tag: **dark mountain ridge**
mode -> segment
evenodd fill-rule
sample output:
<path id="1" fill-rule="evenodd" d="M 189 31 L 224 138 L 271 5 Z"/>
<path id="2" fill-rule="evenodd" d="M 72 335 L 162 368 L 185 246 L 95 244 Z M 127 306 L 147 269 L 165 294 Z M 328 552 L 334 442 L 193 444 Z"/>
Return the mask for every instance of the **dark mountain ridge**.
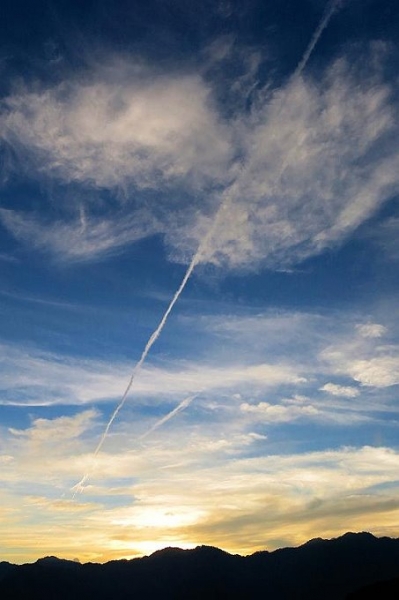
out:
<path id="1" fill-rule="evenodd" d="M 189 600 L 248 600 L 262 598 L 269 600 L 344 600 L 354 593 L 350 598 L 372 598 L 369 590 L 363 591 L 358 588 L 399 577 L 399 539 L 377 538 L 368 533 L 347 533 L 341 537 L 329 540 L 314 539 L 297 548 L 283 548 L 273 552 L 261 551 L 249 556 L 233 555 L 213 547 L 200 546 L 192 550 L 182 550 L 178 548 L 166 548 L 149 556 L 130 560 L 115 560 L 104 564 L 90 563 L 82 564 L 49 556 L 32 564 L 16 565 L 0 562 L 0 599 L 5 600 L 69 600 L 80 598 L 87 600 L 136 599 Z M 399 596 L 384 596 L 384 589 L 391 590 L 395 582 L 387 586 L 379 584 L 378 600 Z"/>

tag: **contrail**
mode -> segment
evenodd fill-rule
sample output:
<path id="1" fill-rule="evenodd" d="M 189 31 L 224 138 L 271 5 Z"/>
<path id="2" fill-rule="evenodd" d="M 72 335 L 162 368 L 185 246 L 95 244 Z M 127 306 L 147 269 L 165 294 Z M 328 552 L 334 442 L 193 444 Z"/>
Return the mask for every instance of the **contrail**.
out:
<path id="1" fill-rule="evenodd" d="M 156 422 L 152 427 L 141 436 L 140 436 L 139 440 L 143 440 L 153 432 L 175 416 L 180 412 L 189 406 L 194 399 L 199 395 L 197 393 L 186 398 L 172 410 L 167 414 Z"/>
<path id="2" fill-rule="evenodd" d="M 320 37 L 325 29 L 328 25 L 331 18 L 335 12 L 339 9 L 341 5 L 343 0 L 331 0 L 327 6 L 323 16 L 312 37 L 305 52 L 294 73 L 292 77 L 295 78 L 301 75 L 302 72 L 306 66 L 309 59 L 315 47 L 318 42 Z"/>
<path id="3" fill-rule="evenodd" d="M 188 267 L 181 283 L 175 294 L 169 304 L 159 324 L 149 339 L 140 357 L 133 370 L 129 381 L 121 399 L 111 416 L 108 422 L 97 446 L 93 454 L 91 467 L 77 484 L 72 488 L 74 491 L 73 497 L 78 491 L 82 491 L 84 485 L 89 478 L 96 459 L 105 441 L 111 427 L 118 414 L 123 407 L 136 376 L 141 369 L 146 359 L 149 352 L 161 333 L 172 310 L 184 289 L 196 266 L 201 261 L 202 255 L 222 216 L 231 204 L 232 197 L 231 192 L 221 203 L 213 218 L 213 222 L 200 244 Z M 342 5 L 343 0 L 331 0 L 327 6 L 323 17 L 312 36 L 308 46 L 302 58 L 292 76 L 294 78 L 299 77 L 306 66 L 313 51 L 334 13 Z M 154 428 L 158 427 L 163 423 L 185 408 L 192 401 L 194 397 L 190 397 L 185 400 L 162 420 L 154 425 Z M 279 180 L 287 165 L 287 160 L 286 158 L 278 175 Z M 236 180 L 246 164 L 244 163 L 237 175 Z"/>
<path id="4" fill-rule="evenodd" d="M 290 78 L 292 82 L 299 78 L 306 66 L 323 32 L 328 25 L 330 20 L 334 14 L 342 5 L 345 0 L 331 0 L 327 5 L 322 18 L 314 33 L 313 34 L 300 62 Z M 292 155 L 297 148 L 300 147 L 306 138 L 307 134 L 305 132 L 301 137 L 289 150 L 284 159 L 276 175 L 273 179 L 273 183 L 271 187 L 270 194 L 274 191 L 280 181 L 291 161 Z M 289 94 L 286 92 L 280 102 L 280 106 L 277 115 L 279 116 L 285 107 Z"/>
<path id="5" fill-rule="evenodd" d="M 125 404 L 127 397 L 136 376 L 140 370 L 150 350 L 160 334 L 173 308 L 186 285 L 200 257 L 202 244 L 191 261 L 183 279 L 179 287 L 168 306 L 159 324 L 149 339 L 143 351 L 139 360 L 136 364 L 134 368 L 129 381 L 121 399 L 111 416 L 96 448 L 93 455 L 93 464 L 102 447 L 110 429 L 116 417 Z M 90 474 L 88 471 L 77 484 L 72 488 L 76 491 L 81 490 L 85 482 L 89 479 Z M 205 239 L 209 237 L 207 235 Z"/>

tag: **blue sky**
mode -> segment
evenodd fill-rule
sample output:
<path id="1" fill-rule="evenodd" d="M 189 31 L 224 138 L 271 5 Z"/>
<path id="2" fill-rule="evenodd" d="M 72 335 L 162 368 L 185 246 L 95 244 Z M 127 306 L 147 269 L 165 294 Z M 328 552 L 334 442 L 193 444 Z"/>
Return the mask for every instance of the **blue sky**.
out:
<path id="1" fill-rule="evenodd" d="M 0 268 L 2 272 L 0 294 L 0 498 L 1 558 L 21 563 L 47 554 L 97 561 L 141 555 L 166 546 L 216 545 L 231 552 L 250 553 L 365 528 L 378 535 L 398 536 L 398 429 L 399 333 L 397 308 L 399 151 L 397 4 L 390 0 L 302 1 L 198 2 L 55 2 L 4 2 L 0 54 Z M 193 271 L 136 377 L 125 402 L 120 403 L 134 369 L 191 265 Z M 120 409 L 104 439 L 105 428 L 118 405 Z"/>

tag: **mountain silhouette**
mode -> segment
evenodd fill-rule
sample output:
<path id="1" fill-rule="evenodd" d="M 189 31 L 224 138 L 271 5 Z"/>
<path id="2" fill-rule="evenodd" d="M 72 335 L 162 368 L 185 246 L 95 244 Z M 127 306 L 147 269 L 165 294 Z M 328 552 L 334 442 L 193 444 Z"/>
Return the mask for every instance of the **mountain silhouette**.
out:
<path id="1" fill-rule="evenodd" d="M 88 600 L 135 599 L 156 600 L 248 600 L 261 598 L 268 600 L 360 600 L 367 598 L 387 599 L 399 596 L 389 596 L 389 586 L 397 590 L 399 579 L 388 581 L 399 577 L 399 539 L 377 538 L 368 533 L 348 533 L 333 540 L 314 539 L 297 548 L 285 548 L 272 552 L 264 551 L 248 556 L 233 555 L 213 547 L 200 546 L 192 550 L 166 548 L 149 556 L 130 560 L 117 560 L 102 564 L 77 562 L 50 557 L 43 558 L 32 564 L 18 565 L 0 562 L 0 600 L 74 600 L 79 597 Z"/>
<path id="2" fill-rule="evenodd" d="M 399 578 L 386 581 L 380 581 L 366 586 L 348 595 L 347 599 L 350 600 L 399 600 Z"/>

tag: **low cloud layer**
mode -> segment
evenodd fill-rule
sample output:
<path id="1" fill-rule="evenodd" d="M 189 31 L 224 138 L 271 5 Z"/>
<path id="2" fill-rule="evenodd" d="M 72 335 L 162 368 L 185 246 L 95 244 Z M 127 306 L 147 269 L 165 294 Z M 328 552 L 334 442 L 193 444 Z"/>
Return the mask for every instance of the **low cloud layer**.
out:
<path id="1" fill-rule="evenodd" d="M 38 538 L 42 553 L 56 552 L 60 557 L 73 558 L 81 547 L 81 559 L 99 561 L 151 552 L 170 543 L 184 547 L 210 541 L 229 551 L 242 553 L 289 544 L 301 543 L 319 534 L 322 521 L 324 537 L 332 537 L 347 529 L 369 529 L 371 521 L 374 533 L 382 535 L 390 530 L 398 517 L 396 494 L 397 452 L 389 448 L 364 446 L 300 453 L 276 453 L 270 448 L 266 456 L 248 456 L 247 452 L 258 444 L 268 445 L 267 439 L 254 433 L 245 436 L 231 428 L 211 428 L 202 432 L 184 428 L 175 429 L 173 436 L 163 437 L 162 444 L 150 439 L 127 453 L 123 434 L 115 434 L 112 449 L 98 456 L 96 481 L 73 501 L 65 488 L 73 474 L 77 474 L 90 462 L 91 454 L 86 451 L 92 441 L 87 435 L 95 415 L 89 410 L 70 418 L 35 420 L 27 431 L 3 434 L 0 451 L 2 487 L 0 497 L 9 507 L 2 530 L 3 553 L 17 560 L 36 558 Z M 63 444 L 54 444 L 57 433 L 62 433 Z M 1 453 L 7 441 L 7 455 Z M 49 527 L 43 528 L 43 517 Z M 58 490 L 59 496 L 54 497 L 54 489 Z M 81 526 L 76 530 L 76 518 Z"/>
<path id="2" fill-rule="evenodd" d="M 201 319 L 184 317 L 180 322 L 172 323 L 164 335 L 173 352 L 173 340 L 179 343 L 177 332 L 182 325 L 192 333 L 193 341 L 184 358 L 149 360 L 135 379 L 134 394 L 130 404 L 137 408 L 148 406 L 158 407 L 160 418 L 174 408 L 187 396 L 200 396 L 193 404 L 233 411 L 262 423 L 294 422 L 299 419 L 349 423 L 361 418 L 367 419 L 374 412 L 380 410 L 391 411 L 396 409 L 381 397 L 376 401 L 381 389 L 397 384 L 399 347 L 397 343 L 381 344 L 382 337 L 364 336 L 364 328 L 370 325 L 359 323 L 350 312 L 328 317 L 310 313 L 273 311 L 253 316 L 209 315 Z M 3 344 L 0 348 L 0 366 L 2 397 L 1 404 L 18 406 L 85 405 L 113 403 L 120 398 L 131 373 L 131 364 L 127 361 L 77 357 L 41 351 L 38 347 Z M 393 334 L 387 326 L 375 323 L 372 328 L 389 336 Z"/>

